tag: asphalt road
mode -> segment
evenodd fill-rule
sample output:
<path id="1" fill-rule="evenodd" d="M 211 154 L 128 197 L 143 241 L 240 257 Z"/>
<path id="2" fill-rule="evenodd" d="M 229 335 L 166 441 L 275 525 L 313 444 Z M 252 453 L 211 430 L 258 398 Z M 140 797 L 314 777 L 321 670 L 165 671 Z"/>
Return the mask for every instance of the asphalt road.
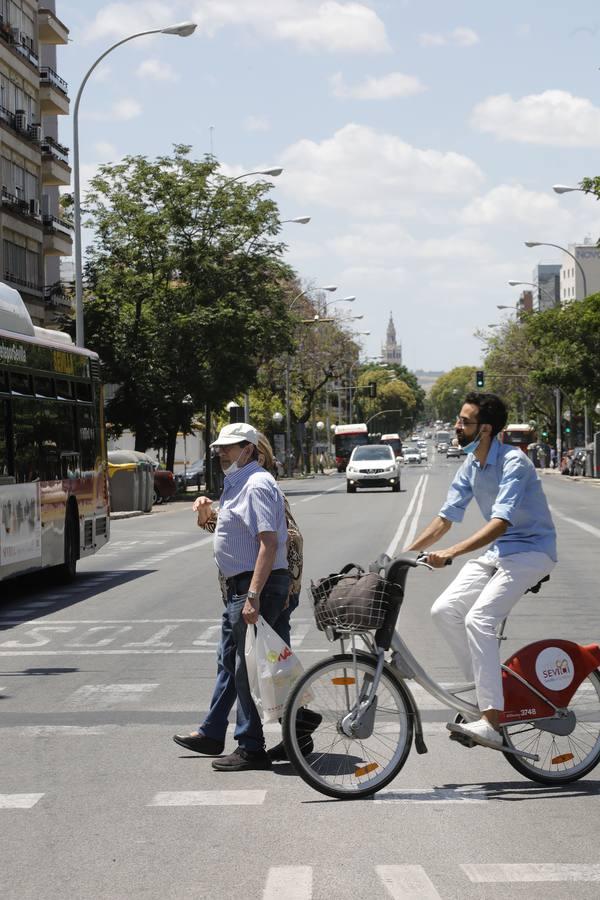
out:
<path id="1" fill-rule="evenodd" d="M 61 590 L 46 584 L 3 584 L 0 605 L 0 814 L 3 900 L 236 898 L 294 900 L 394 897 L 404 900 L 599 897 L 598 800 L 600 771 L 563 790 L 545 788 L 521 778 L 495 750 L 466 749 L 449 742 L 444 726 L 449 713 L 421 690 L 414 691 L 423 713 L 428 755 L 412 753 L 397 779 L 374 800 L 340 804 L 314 792 L 284 763 L 269 772 L 214 773 L 208 760 L 174 745 L 171 734 L 194 729 L 207 706 L 213 685 L 220 607 L 210 539 L 196 527 L 188 504 L 172 504 L 154 515 L 113 522 L 111 543 L 95 557 L 81 562 L 76 583 Z M 430 464 L 403 469 L 403 493 L 375 490 L 346 495 L 343 475 L 283 482 L 305 539 L 305 584 L 351 561 L 367 563 L 382 551 L 400 549 L 437 511 L 457 463 L 432 457 Z M 600 639 L 597 562 L 600 545 L 600 486 L 549 475 L 543 479 L 559 532 L 560 564 L 540 594 L 523 599 L 511 617 L 506 653 L 539 637 L 558 636 L 586 642 Z M 441 683 L 460 679 L 447 647 L 429 622 L 430 605 L 454 571 L 411 571 L 399 628 L 416 656 Z M 293 619 L 293 642 L 305 666 L 335 650 L 315 628 L 306 595 Z M 453 535 L 473 530 L 480 520 L 474 508 Z M 278 726 L 269 726 L 268 744 L 279 741 Z"/>

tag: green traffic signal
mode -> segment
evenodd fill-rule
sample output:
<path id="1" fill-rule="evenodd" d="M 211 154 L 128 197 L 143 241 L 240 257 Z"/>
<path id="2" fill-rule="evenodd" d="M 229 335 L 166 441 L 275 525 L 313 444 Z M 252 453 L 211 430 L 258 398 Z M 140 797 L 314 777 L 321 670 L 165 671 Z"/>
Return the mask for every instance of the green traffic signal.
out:
<path id="1" fill-rule="evenodd" d="M 484 387 L 484 372 L 480 370 L 476 372 L 476 386 L 480 388 Z"/>

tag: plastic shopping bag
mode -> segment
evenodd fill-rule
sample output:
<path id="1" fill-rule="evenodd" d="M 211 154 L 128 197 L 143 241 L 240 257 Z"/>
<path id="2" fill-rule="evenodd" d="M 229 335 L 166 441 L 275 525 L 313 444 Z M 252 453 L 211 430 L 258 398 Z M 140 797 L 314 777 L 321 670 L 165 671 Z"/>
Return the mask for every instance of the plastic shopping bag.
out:
<path id="1" fill-rule="evenodd" d="M 246 633 L 245 656 L 248 678 L 251 694 L 263 723 L 273 722 L 281 718 L 287 697 L 293 684 L 303 674 L 303 669 L 296 655 L 260 615 L 256 627 L 248 626 Z"/>

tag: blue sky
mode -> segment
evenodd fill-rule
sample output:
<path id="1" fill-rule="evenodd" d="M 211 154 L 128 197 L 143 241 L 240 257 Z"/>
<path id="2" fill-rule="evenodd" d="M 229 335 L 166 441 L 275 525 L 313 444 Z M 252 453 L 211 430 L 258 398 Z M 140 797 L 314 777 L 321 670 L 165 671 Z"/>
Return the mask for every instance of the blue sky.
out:
<path id="1" fill-rule="evenodd" d="M 284 225 L 289 261 L 306 283 L 339 285 L 337 296 L 356 295 L 355 304 L 338 307 L 364 316 L 354 327 L 372 332 L 361 339 L 365 355 L 378 355 L 391 310 L 408 368 L 441 369 L 479 363 L 481 343 L 472 332 L 501 319 L 495 305 L 516 303 L 519 289 L 507 286 L 508 279 L 531 280 L 535 263 L 560 261 L 560 255 L 549 249 L 525 249 L 525 239 L 564 244 L 600 236 L 600 212 L 593 199 L 580 194 L 554 195 L 553 183 L 576 184 L 585 175 L 596 175 L 600 138 L 600 7 L 591 0 L 581 0 L 572 12 L 563 0 L 507 0 L 501 5 L 472 0 L 123 0 L 118 2 L 57 0 L 57 14 L 71 30 L 71 43 L 59 51 L 58 71 L 69 83 L 72 101 L 85 70 L 111 43 L 134 32 L 190 19 L 199 23 L 195 35 L 186 39 L 168 36 L 135 40 L 112 53 L 85 88 L 80 113 L 82 175 L 89 178 L 98 163 L 117 160 L 130 152 L 153 156 L 169 152 L 174 143 L 191 144 L 197 157 L 213 148 L 226 173 L 235 174 L 271 165 L 285 166 L 273 194 L 284 218 L 311 214 L 309 225 Z M 70 122 L 63 120 L 60 139 L 71 147 Z"/>

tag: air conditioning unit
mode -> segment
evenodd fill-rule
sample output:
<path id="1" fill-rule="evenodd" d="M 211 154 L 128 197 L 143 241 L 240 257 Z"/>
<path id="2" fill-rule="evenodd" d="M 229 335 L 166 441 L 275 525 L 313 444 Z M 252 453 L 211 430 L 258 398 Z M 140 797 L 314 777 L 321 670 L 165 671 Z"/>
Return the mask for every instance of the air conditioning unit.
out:
<path id="1" fill-rule="evenodd" d="M 11 35 L 12 39 L 15 44 L 21 44 L 22 40 L 22 34 L 20 29 L 16 27 L 11 27 Z"/>
<path id="2" fill-rule="evenodd" d="M 31 139 L 37 142 L 41 141 L 41 124 L 37 123 L 29 126 L 29 132 Z"/>
<path id="3" fill-rule="evenodd" d="M 36 198 L 31 198 L 29 201 L 29 209 L 30 215 L 40 218 L 40 201 Z"/>
<path id="4" fill-rule="evenodd" d="M 27 113 L 23 110 L 15 110 L 15 128 L 19 131 L 28 131 L 28 124 Z"/>

